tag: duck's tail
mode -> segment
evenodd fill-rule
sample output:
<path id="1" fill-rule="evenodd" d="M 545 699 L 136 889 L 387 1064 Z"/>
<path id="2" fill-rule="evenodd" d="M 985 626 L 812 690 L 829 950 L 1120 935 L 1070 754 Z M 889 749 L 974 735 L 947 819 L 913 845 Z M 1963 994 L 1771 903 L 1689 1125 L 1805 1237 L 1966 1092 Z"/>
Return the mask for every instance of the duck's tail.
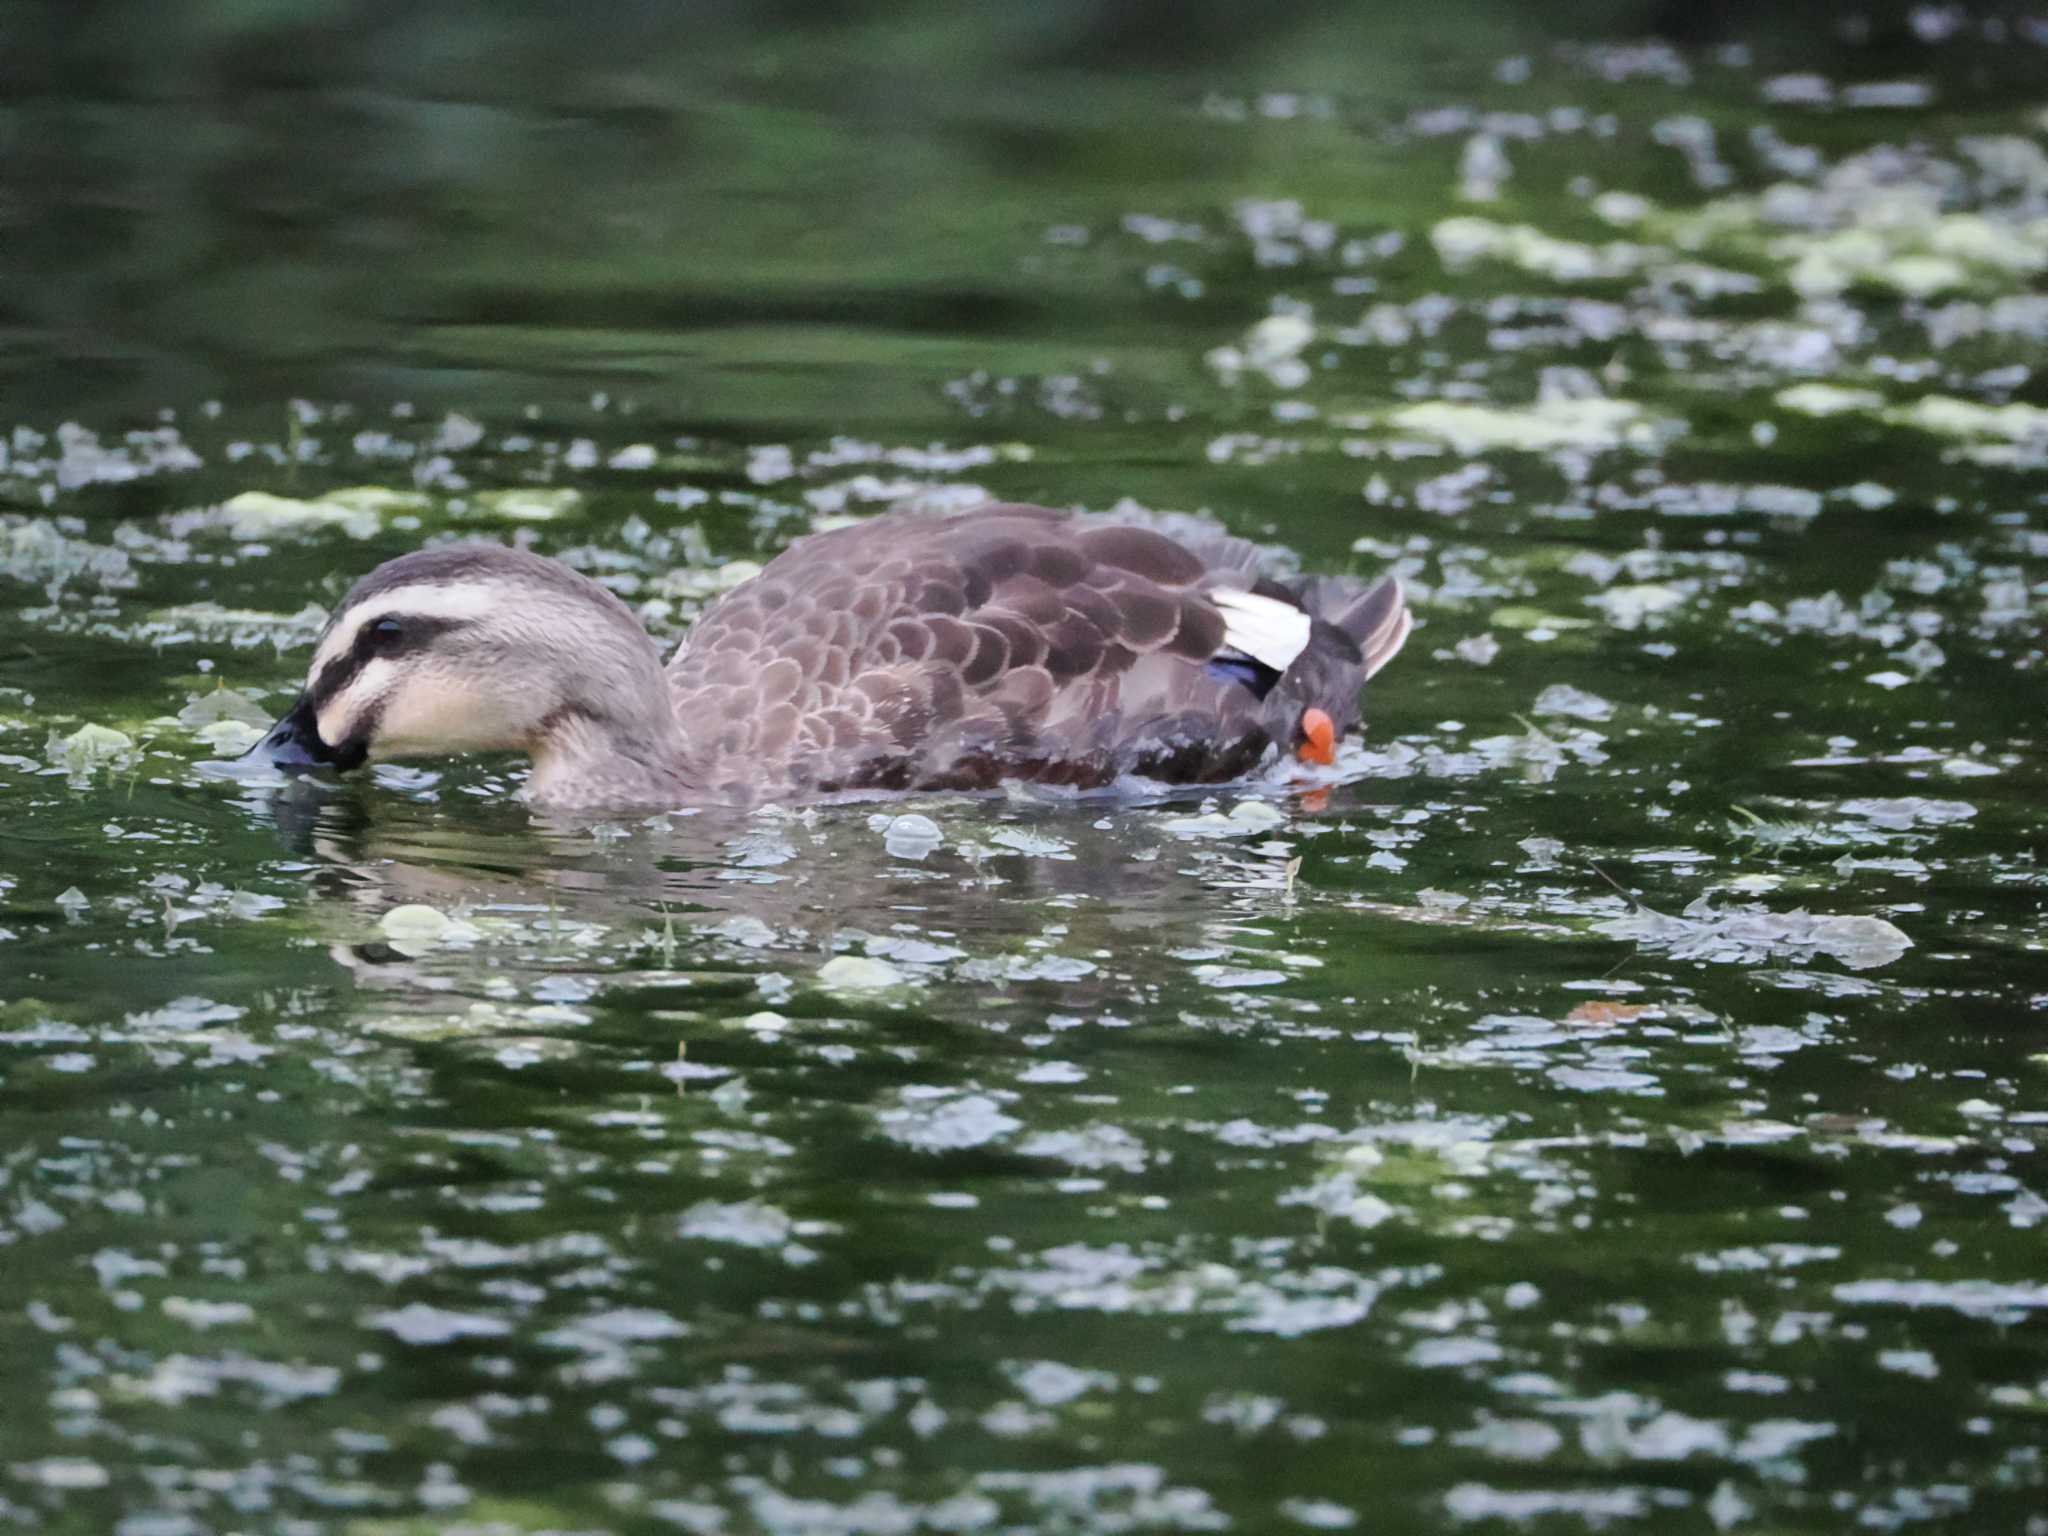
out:
<path id="1" fill-rule="evenodd" d="M 1413 620 L 1398 579 L 1389 575 L 1361 591 L 1356 582 L 1345 577 L 1318 577 L 1305 583 L 1299 595 L 1303 607 L 1309 614 L 1340 629 L 1358 645 L 1363 661 L 1362 681 L 1373 676 L 1398 654 L 1412 629 Z"/>

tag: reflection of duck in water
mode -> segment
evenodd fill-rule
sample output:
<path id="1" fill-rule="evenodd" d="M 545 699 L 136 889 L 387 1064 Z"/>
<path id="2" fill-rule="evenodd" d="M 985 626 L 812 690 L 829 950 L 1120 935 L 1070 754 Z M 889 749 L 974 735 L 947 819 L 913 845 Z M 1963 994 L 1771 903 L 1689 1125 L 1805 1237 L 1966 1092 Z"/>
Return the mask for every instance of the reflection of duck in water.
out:
<path id="1" fill-rule="evenodd" d="M 919 802 L 917 817 L 937 835 L 906 852 L 889 833 L 894 817 L 869 806 L 842 806 L 813 813 L 709 811 L 636 823 L 630 835 L 600 841 L 574 825 L 473 810 L 457 822 L 432 802 L 281 796 L 270 801 L 314 888 L 368 926 L 396 905 L 641 931 L 670 916 L 695 931 L 771 931 L 786 943 L 828 946 L 841 930 L 1029 936 L 1051 921 L 1141 929 L 1217 919 L 1233 905 L 1189 900 L 1199 889 L 1246 898 L 1237 915 L 1267 906 L 1283 861 L 1247 851 L 1247 839 L 1176 836 L 1172 826 L 1195 817 L 1191 806 L 1167 801 L 1089 824 L 1070 816 L 1060 802 L 1034 806 L 993 797 Z M 1245 824 L 1263 834 L 1280 823 L 1277 813 Z"/>
<path id="2" fill-rule="evenodd" d="M 270 801 L 310 813 L 287 830 L 322 901 L 316 924 L 331 938 L 328 955 L 393 1006 L 442 1015 L 458 1000 L 634 994 L 675 982 L 686 987 L 660 1006 L 751 1012 L 786 987 L 803 993 L 836 955 L 880 957 L 921 983 L 949 975 L 984 996 L 1015 983 L 1058 979 L 1062 1009 L 1128 1006 L 1136 956 L 1237 950 L 1239 925 L 1283 905 L 1290 846 L 1267 840 L 1281 814 L 1245 819 L 1258 833 L 1226 838 L 1174 830 L 1226 819 L 1175 798 L 1084 821 L 1066 803 L 1030 804 L 995 796 L 920 801 L 942 838 L 906 851 L 888 832 L 897 816 L 868 804 L 794 813 L 712 811 L 646 819 L 621 838 L 594 839 L 587 829 L 485 805 L 456 820 L 431 802 L 286 795 Z M 450 933 L 419 944 L 388 920 L 416 914 L 450 920 Z"/>
<path id="3" fill-rule="evenodd" d="M 527 796 L 542 807 L 585 810 L 796 801 L 847 790 L 988 788 L 1006 779 L 1098 788 L 1128 774 L 1173 783 L 1220 782 L 1249 772 L 1273 745 L 1323 764 L 1358 720 L 1361 685 L 1400 649 L 1411 623 L 1397 583 L 1320 578 L 1288 585 L 1260 574 L 1254 545 L 1215 535 L 1178 540 L 1147 528 L 1075 518 L 1042 508 L 1000 505 L 946 517 L 897 513 L 801 540 L 704 613 L 666 669 L 632 612 L 599 585 L 550 560 L 493 545 L 456 545 L 403 556 L 374 570 L 351 591 L 320 637 L 301 699 L 257 749 L 282 767 L 351 769 L 369 760 L 487 750 L 522 750 L 534 760 Z"/>

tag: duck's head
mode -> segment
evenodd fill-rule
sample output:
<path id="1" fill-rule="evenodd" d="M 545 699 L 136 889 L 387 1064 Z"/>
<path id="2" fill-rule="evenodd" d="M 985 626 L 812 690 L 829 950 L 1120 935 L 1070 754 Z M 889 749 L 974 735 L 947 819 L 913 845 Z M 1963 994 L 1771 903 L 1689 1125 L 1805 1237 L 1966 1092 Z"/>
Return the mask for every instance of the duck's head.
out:
<path id="1" fill-rule="evenodd" d="M 619 752 L 666 742 L 675 730 L 670 700 L 653 642 L 627 607 L 598 584 L 551 560 L 500 546 L 467 543 L 409 554 L 376 567 L 349 592 L 319 636 L 304 687 L 294 706 L 252 751 L 289 772 L 324 766 L 345 773 L 368 761 L 498 750 L 525 751 L 541 765 L 572 739 Z"/>

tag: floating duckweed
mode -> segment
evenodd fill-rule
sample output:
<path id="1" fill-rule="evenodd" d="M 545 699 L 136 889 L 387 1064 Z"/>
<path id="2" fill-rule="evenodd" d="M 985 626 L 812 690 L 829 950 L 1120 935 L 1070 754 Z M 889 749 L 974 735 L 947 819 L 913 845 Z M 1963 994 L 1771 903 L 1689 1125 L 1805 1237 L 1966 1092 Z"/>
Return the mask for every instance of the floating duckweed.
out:
<path id="1" fill-rule="evenodd" d="M 1655 439 L 1642 407 L 1625 399 L 1546 399 L 1529 407 L 1512 408 L 1432 400 L 1392 410 L 1385 418 L 1390 426 L 1442 440 L 1461 454 L 1472 455 L 1498 449 L 1543 452 L 1565 449 L 1598 450 L 1630 445 L 1649 446 Z"/>
<path id="2" fill-rule="evenodd" d="M 337 490 L 309 500 L 254 490 L 240 493 L 209 514 L 203 512 L 177 526 L 218 526 L 235 539 L 250 541 L 265 539 L 281 533 L 333 527 L 354 539 L 368 539 L 378 532 L 389 515 L 425 511 L 432 505 L 429 498 L 421 494 L 370 486 Z"/>
<path id="3" fill-rule="evenodd" d="M 138 583 L 129 553 L 124 550 L 76 538 L 60 531 L 45 519 L 22 519 L 0 514 L 0 575 L 40 587 L 61 588 L 78 578 L 87 578 L 103 590 L 130 589 Z"/>
<path id="4" fill-rule="evenodd" d="M 1241 345 L 1217 347 L 1207 354 L 1206 361 L 1225 383 L 1234 383 L 1247 371 L 1260 374 L 1279 388 L 1298 388 L 1308 380 L 1311 371 L 1299 355 L 1314 340 L 1315 330 L 1312 321 L 1299 313 L 1271 315 L 1251 326 Z"/>
<path id="5" fill-rule="evenodd" d="M 1200 814 L 1169 817 L 1161 822 L 1162 829 L 1181 838 L 1227 838 L 1254 835 L 1270 830 L 1285 821 L 1285 813 L 1268 801 L 1248 799 L 1238 803 L 1227 815 L 1207 806 Z"/>
<path id="6" fill-rule="evenodd" d="M 1875 391 L 1815 382 L 1807 382 L 1779 390 L 1773 399 L 1780 407 L 1813 416 L 1829 416 L 1853 412 L 1876 411 L 1885 405 L 1884 397 Z"/>
<path id="7" fill-rule="evenodd" d="M 1015 1093 L 958 1092 L 919 1085 L 901 1090 L 899 1105 L 878 1110 L 875 1117 L 883 1134 L 893 1141 L 926 1152 L 954 1152 L 982 1146 L 1003 1138 L 1022 1127 L 1022 1121 L 1004 1112 L 1002 1106 L 1015 1101 Z"/>
<path id="8" fill-rule="evenodd" d="M 1910 298 L 1929 298 L 1942 293 L 2034 274 L 2048 264 L 2042 241 L 2048 230 L 1998 225 L 1975 215 L 1951 215 L 1929 221 L 1884 222 L 1881 208 L 1858 211 L 1868 221 L 1819 236 L 1800 234 L 1783 236 L 1770 244 L 1771 253 L 1788 264 L 1787 280 L 1796 291 L 1811 298 L 1834 297 L 1861 283 L 1886 288 Z"/>
<path id="9" fill-rule="evenodd" d="M 1477 216 L 1459 216 L 1442 220 L 1431 229 L 1430 238 L 1444 264 L 1455 269 L 1483 259 L 1499 260 L 1559 282 L 1617 279 L 1635 274 L 1659 254 L 1654 248 L 1616 241 L 1600 246 L 1553 237 L 1527 224 L 1505 225 Z"/>
<path id="10" fill-rule="evenodd" d="M 1599 696 L 1566 684 L 1553 684 L 1542 690 L 1531 709 L 1535 716 L 1561 716 L 1596 722 L 1612 718 L 1615 707 L 1611 702 Z"/>
<path id="11" fill-rule="evenodd" d="M 1489 632 L 1462 638 L 1453 645 L 1452 652 L 1458 659 L 1474 666 L 1482 667 L 1490 665 L 1501 653 L 1501 645 Z"/>
<path id="12" fill-rule="evenodd" d="M 1949 396 L 1931 395 L 1884 413 L 1886 420 L 1943 436 L 1970 439 L 1996 438 L 2016 442 L 2048 439 L 2048 408 L 2016 402 L 2000 406 L 1988 406 Z"/>
<path id="13" fill-rule="evenodd" d="M 2023 226 L 1995 223 L 1977 214 L 1950 214 L 1937 221 L 1926 236 L 1932 250 L 1967 263 L 2001 269 L 2016 275 L 2032 275 L 2048 268 L 2048 219 L 2037 219 Z"/>
<path id="14" fill-rule="evenodd" d="M 1853 505 L 1865 511 L 1876 511 L 1890 505 L 1897 500 L 1897 494 L 1887 487 L 1870 481 L 1863 481 L 1840 489 L 1836 494 Z"/>
<path id="15" fill-rule="evenodd" d="M 996 847 L 1011 853 L 1071 861 L 1074 857 L 1070 844 L 1059 838 L 1016 827 L 998 828 L 989 834 L 988 841 Z"/>
<path id="16" fill-rule="evenodd" d="M 1686 599 L 1683 592 L 1670 585 L 1647 583 L 1612 588 L 1587 599 L 1588 604 L 1601 609 L 1615 627 L 1628 630 L 1642 627 L 1652 619 L 1683 606 Z"/>
<path id="17" fill-rule="evenodd" d="M 541 522 L 558 520 L 576 511 L 583 504 L 582 492 L 572 487 L 518 487 L 478 492 L 472 499 L 472 505 L 479 514 L 519 522 Z"/>
<path id="18" fill-rule="evenodd" d="M 256 645 L 268 641 L 280 646 L 310 640 L 325 626 L 327 611 L 311 604 L 295 613 L 229 608 L 208 601 L 153 610 L 140 629 L 140 637 L 160 644 L 174 638 L 190 639 L 193 633 L 224 638 L 233 645 Z"/>
<path id="19" fill-rule="evenodd" d="M 652 583 L 652 588 L 659 596 L 700 600 L 728 591 L 759 574 L 763 566 L 751 560 L 737 560 L 713 567 L 687 566 L 664 573 Z"/>
<path id="20" fill-rule="evenodd" d="M 1565 616 L 1532 606 L 1512 604 L 1495 609 L 1489 616 L 1489 623 L 1500 628 L 1537 634 L 1595 628 L 1596 621 L 1580 617 Z"/>

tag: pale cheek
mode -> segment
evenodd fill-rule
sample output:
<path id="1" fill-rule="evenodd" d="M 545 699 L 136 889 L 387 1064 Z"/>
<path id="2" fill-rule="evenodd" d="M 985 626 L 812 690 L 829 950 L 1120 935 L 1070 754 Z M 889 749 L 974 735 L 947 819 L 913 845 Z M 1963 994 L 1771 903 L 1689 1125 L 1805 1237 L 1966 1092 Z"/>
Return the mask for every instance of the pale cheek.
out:
<path id="1" fill-rule="evenodd" d="M 328 701 L 318 712 L 316 722 L 321 739 L 330 746 L 339 746 L 357 734 L 357 724 L 391 682 L 392 670 L 389 661 L 375 661 L 363 669 L 349 687 Z"/>
<path id="2" fill-rule="evenodd" d="M 522 744 L 513 724 L 469 688 L 427 675 L 407 679 L 386 701 L 371 752 L 379 757 L 512 748 Z"/>

